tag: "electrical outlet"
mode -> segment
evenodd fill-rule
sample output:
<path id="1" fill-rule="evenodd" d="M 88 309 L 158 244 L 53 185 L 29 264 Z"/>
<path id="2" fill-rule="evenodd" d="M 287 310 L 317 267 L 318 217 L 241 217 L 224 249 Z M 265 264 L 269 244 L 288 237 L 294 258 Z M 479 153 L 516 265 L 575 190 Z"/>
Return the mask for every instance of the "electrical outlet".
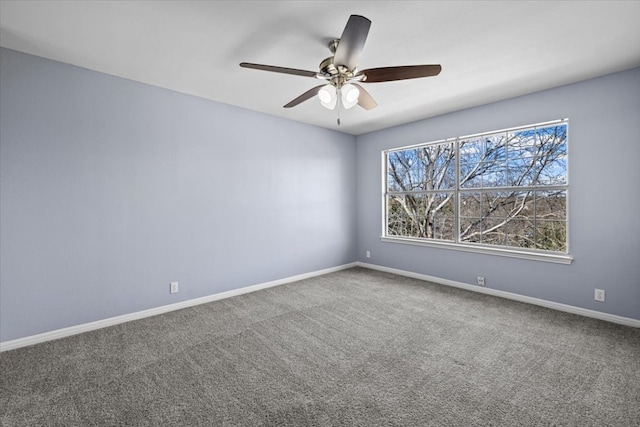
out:
<path id="1" fill-rule="evenodd" d="M 477 284 L 480 286 L 485 286 L 485 278 L 482 276 L 477 276 Z"/>
<path id="2" fill-rule="evenodd" d="M 594 298 L 597 301 L 604 302 L 605 300 L 605 290 L 599 289 L 595 289 Z"/>
<path id="3" fill-rule="evenodd" d="M 176 293 L 178 293 L 179 289 L 179 282 L 171 282 L 170 285 L 170 292 L 171 294 Z"/>
<path id="4" fill-rule="evenodd" d="M 366 258 L 370 258 L 371 256 L 371 252 L 367 250 L 366 253 Z"/>

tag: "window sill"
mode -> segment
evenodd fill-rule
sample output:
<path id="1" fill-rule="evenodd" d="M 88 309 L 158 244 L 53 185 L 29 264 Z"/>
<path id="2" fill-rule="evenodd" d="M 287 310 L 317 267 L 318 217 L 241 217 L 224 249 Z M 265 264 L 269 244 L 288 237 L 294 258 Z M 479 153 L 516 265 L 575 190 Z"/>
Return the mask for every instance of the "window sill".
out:
<path id="1" fill-rule="evenodd" d="M 383 242 L 424 246 L 452 250 L 492 255 L 516 258 L 530 260 L 564 264 L 571 264 L 573 259 L 570 255 L 547 253 L 522 251 L 511 249 L 484 247 L 447 242 L 425 241 L 427 240 L 398 237 L 389 237 L 383 236 L 379 239 Z"/>

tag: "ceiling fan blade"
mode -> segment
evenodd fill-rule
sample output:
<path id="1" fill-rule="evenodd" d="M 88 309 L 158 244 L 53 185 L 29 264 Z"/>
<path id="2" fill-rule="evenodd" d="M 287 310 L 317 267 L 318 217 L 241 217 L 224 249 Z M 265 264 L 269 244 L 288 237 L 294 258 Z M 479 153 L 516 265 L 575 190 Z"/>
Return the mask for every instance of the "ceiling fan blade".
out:
<path id="1" fill-rule="evenodd" d="M 284 104 L 284 108 L 290 108 L 296 106 L 301 103 L 315 96 L 319 92 L 321 88 L 325 86 L 324 84 L 313 88 L 307 91 L 301 95 L 291 101 L 285 105 Z"/>
<path id="2" fill-rule="evenodd" d="M 243 62 L 239 64 L 241 67 L 254 69 L 274 72 L 295 75 L 307 77 L 316 77 L 317 73 L 312 71 L 303 70 L 283 67 L 273 66 Z"/>
<path id="3" fill-rule="evenodd" d="M 383 82 L 418 78 L 436 76 L 441 72 L 441 65 L 413 65 L 411 66 L 407 66 L 385 67 L 369 69 L 360 71 L 357 75 L 363 75 L 366 77 L 360 82 L 365 83 Z"/>
<path id="4" fill-rule="evenodd" d="M 358 105 L 367 110 L 371 110 L 377 106 L 377 103 L 365 89 L 361 86 L 355 83 L 351 83 L 357 87 L 360 93 L 358 99 Z"/>
<path id="5" fill-rule="evenodd" d="M 356 68 L 367 37 L 371 23 L 370 19 L 357 15 L 351 15 L 344 29 L 334 56 L 334 65 L 344 65 L 351 71 Z"/>

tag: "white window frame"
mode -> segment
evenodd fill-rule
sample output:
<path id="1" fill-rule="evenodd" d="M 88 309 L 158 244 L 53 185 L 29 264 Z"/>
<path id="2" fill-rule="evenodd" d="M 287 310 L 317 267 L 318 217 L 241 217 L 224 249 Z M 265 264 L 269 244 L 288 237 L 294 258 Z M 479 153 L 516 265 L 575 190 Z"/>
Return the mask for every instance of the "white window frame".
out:
<path id="1" fill-rule="evenodd" d="M 573 260 L 569 250 L 569 165 L 567 161 L 566 168 L 566 181 L 564 185 L 542 186 L 519 186 L 515 188 L 525 191 L 529 190 L 562 189 L 566 192 L 567 201 L 565 206 L 566 222 L 566 252 L 557 252 L 524 248 L 464 242 L 459 242 L 459 231 L 460 213 L 459 206 L 460 194 L 469 191 L 498 191 L 514 189 L 514 187 L 460 189 L 460 167 L 459 142 L 463 140 L 503 133 L 561 124 L 565 124 L 567 128 L 567 138 L 566 142 L 567 158 L 569 158 L 569 133 L 568 118 L 558 120 L 468 135 L 384 150 L 381 153 L 382 169 L 382 233 L 380 239 L 384 242 L 422 246 L 461 251 L 548 262 L 564 264 L 570 264 Z M 456 184 L 453 190 L 455 194 L 453 198 L 455 207 L 454 228 L 454 241 L 448 241 L 416 237 L 394 236 L 387 235 L 388 227 L 387 205 L 388 195 L 395 192 L 388 192 L 388 157 L 390 153 L 443 143 L 453 143 L 455 151 Z"/>

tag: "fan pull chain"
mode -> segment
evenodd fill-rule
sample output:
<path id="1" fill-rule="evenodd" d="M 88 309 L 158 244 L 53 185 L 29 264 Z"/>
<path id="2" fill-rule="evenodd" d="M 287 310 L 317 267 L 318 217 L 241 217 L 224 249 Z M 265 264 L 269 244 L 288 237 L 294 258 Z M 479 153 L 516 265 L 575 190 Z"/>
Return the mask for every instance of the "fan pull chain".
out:
<path id="1" fill-rule="evenodd" d="M 340 126 L 341 122 L 340 118 L 341 106 L 342 103 L 341 98 L 341 89 L 339 88 L 336 89 L 337 103 L 337 115 L 338 113 L 337 121 L 337 125 Z"/>

